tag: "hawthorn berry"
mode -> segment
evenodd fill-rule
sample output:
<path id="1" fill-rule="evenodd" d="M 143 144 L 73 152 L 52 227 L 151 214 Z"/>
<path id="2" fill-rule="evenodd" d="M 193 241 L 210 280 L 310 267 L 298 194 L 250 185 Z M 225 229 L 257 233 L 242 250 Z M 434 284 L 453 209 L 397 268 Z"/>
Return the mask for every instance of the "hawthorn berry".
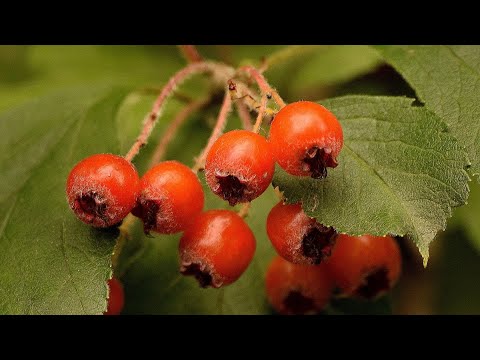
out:
<path id="1" fill-rule="evenodd" d="M 68 177 L 66 187 L 67 199 L 70 207 L 78 218 L 82 221 L 95 227 L 103 228 L 112 226 L 121 222 L 132 209 L 135 204 L 140 180 L 137 172 L 134 166 L 124 158 L 113 154 L 97 154 L 86 158 L 75 165 Z"/>
<path id="2" fill-rule="evenodd" d="M 164 161 L 153 167 L 144 174 L 140 181 L 140 193 L 137 199 L 137 203 L 131 213 L 143 220 L 145 234 L 153 231 L 164 234 L 176 233 L 185 230 L 186 228 L 197 215 L 201 213 L 204 205 L 204 192 L 201 184 L 194 172 L 187 166 L 177 161 Z"/>
<path id="3" fill-rule="evenodd" d="M 231 206 L 240 203 L 248 202 L 260 196 L 267 188 L 272 181 L 274 170 L 274 160 L 272 156 L 270 145 L 264 137 L 255 133 L 244 130 L 235 130 L 226 133 L 216 140 L 207 155 L 205 169 L 206 180 L 208 185 L 215 194 L 228 201 Z"/>
<path id="4" fill-rule="evenodd" d="M 254 235 L 243 219 L 235 211 L 223 210 L 211 210 L 201 213 L 185 231 L 179 243 L 179 249 L 181 265 L 180 270 L 182 274 L 195 276 L 201 287 L 211 286 L 217 288 L 230 284 L 239 278 L 249 265 L 255 252 L 256 244 Z"/>
<path id="5" fill-rule="evenodd" d="M 338 164 L 337 159 L 343 145 L 343 133 L 341 125 L 333 114 L 320 104 L 307 101 L 299 101 L 285 106 L 276 115 L 270 127 L 269 139 L 275 159 L 278 163 L 287 173 L 298 176 L 310 176 L 316 179 L 327 177 L 327 167 L 335 168 Z"/>
<path id="6" fill-rule="evenodd" d="M 318 264 L 330 255 L 336 239 L 337 235 L 336 231 L 331 227 L 324 226 L 305 214 L 300 204 L 285 204 L 281 201 L 272 208 L 267 218 L 266 226 L 268 236 L 278 254 L 291 263 L 309 265 Z"/>
<path id="7" fill-rule="evenodd" d="M 119 315 L 124 307 L 124 291 L 123 286 L 120 281 L 115 278 L 111 278 L 108 282 L 109 292 L 107 307 L 107 309 L 104 313 L 104 315 Z"/>
<path id="8" fill-rule="evenodd" d="M 337 239 L 337 242 L 331 256 L 326 263 L 333 280 L 344 295 L 349 296 L 366 299 L 375 299 L 380 297 L 393 288 L 400 276 L 402 259 L 399 247 L 395 239 L 390 236 L 381 237 L 369 235 L 357 236 L 351 236 L 340 234 Z"/>
<path id="9" fill-rule="evenodd" d="M 267 270 L 266 277 L 266 287 L 267 297 L 270 303 L 279 314 L 309 314 L 321 312 L 329 301 L 333 290 L 333 283 L 324 264 L 316 265 L 304 265 L 292 264 L 281 257 L 277 256 L 271 262 Z"/>

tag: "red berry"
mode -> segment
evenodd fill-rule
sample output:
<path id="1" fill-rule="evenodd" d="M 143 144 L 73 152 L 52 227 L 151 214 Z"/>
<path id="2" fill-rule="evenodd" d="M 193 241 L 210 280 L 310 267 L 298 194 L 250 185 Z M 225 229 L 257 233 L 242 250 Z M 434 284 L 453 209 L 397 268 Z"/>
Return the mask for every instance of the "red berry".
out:
<path id="1" fill-rule="evenodd" d="M 342 128 L 336 117 L 323 106 L 313 102 L 299 101 L 286 106 L 277 113 L 271 125 L 269 138 L 274 156 L 279 165 L 288 173 L 298 176 L 310 176 L 314 178 L 324 178 L 327 174 L 327 167 L 335 168 L 338 164 L 337 159 L 343 145 L 343 133 Z"/>
<path id="2" fill-rule="evenodd" d="M 260 196 L 267 188 L 272 181 L 274 170 L 274 162 L 271 151 L 270 146 L 265 138 L 252 132 L 244 130 L 234 130 L 223 135 L 214 143 L 209 152 L 206 159 L 205 171 L 207 183 L 213 192 L 217 195 L 228 201 L 231 206 L 240 203 L 248 202 Z"/>
<path id="3" fill-rule="evenodd" d="M 239 278 L 249 265 L 254 255 L 256 244 L 253 233 L 243 219 L 237 213 L 227 210 L 209 210 L 199 215 L 185 232 L 179 243 L 179 247 L 181 266 L 180 270 L 183 275 L 194 275 L 202 287 L 211 286 L 217 288 L 230 284 Z"/>
<path id="4" fill-rule="evenodd" d="M 134 166 L 124 158 L 116 155 L 108 154 L 99 154 L 88 157 L 76 164 L 69 174 L 66 187 L 67 199 L 70 207 L 80 220 L 95 227 L 103 228 L 112 226 L 122 221 L 134 206 L 138 192 L 139 176 Z"/>
<path id="5" fill-rule="evenodd" d="M 267 297 L 270 303 L 279 314 L 306 314 L 317 313 L 323 310 L 329 301 L 333 288 L 333 283 L 324 264 L 314 266 L 293 264 L 278 256 L 273 259 L 268 268 L 266 275 L 266 287 Z"/>
<path id="6" fill-rule="evenodd" d="M 109 290 L 107 309 L 104 315 L 119 315 L 123 309 L 124 303 L 124 290 L 122 285 L 119 280 L 115 278 L 111 278 L 108 282 Z"/>
<path id="7" fill-rule="evenodd" d="M 401 270 L 401 255 L 399 247 L 395 240 L 391 236 L 379 237 L 370 235 L 358 236 L 339 235 L 337 239 L 336 245 L 331 256 L 326 262 L 332 277 L 343 294 L 365 299 L 374 299 L 380 297 L 393 288 L 399 277 Z"/>
<path id="8" fill-rule="evenodd" d="M 142 219 L 145 233 L 152 231 L 164 234 L 169 234 L 183 231 L 202 210 L 204 205 L 204 194 L 202 186 L 194 172 L 188 167 L 176 161 L 165 161 L 153 167 L 142 176 L 140 183 L 140 194 L 138 197 L 136 207 L 132 210 L 132 214 Z"/>
<path id="9" fill-rule="evenodd" d="M 284 204 L 281 202 L 272 208 L 267 218 L 267 234 L 278 254 L 291 263 L 309 265 L 318 264 L 330 255 L 337 235 L 336 231 L 333 228 L 324 226 L 314 219 L 309 217 L 304 213 L 300 204 Z"/>

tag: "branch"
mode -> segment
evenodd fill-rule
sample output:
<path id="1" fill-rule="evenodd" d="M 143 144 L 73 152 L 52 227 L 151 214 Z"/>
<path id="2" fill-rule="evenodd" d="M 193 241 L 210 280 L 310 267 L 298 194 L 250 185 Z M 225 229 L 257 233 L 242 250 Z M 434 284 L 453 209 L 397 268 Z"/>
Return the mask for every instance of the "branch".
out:
<path id="1" fill-rule="evenodd" d="M 252 127 L 252 125 L 250 115 L 248 110 L 243 102 L 237 102 L 235 103 L 237 110 L 237 112 L 242 123 L 243 129 L 251 131 Z"/>
<path id="2" fill-rule="evenodd" d="M 182 54 L 189 63 L 202 62 L 203 60 L 202 56 L 200 54 L 197 49 L 194 45 L 178 45 L 179 48 Z"/>
<path id="3" fill-rule="evenodd" d="M 207 144 L 203 150 L 200 155 L 196 160 L 195 164 L 192 170 L 196 173 L 201 169 L 203 169 L 206 158 L 208 153 L 213 145 L 217 139 L 221 136 L 226 124 L 228 118 L 228 114 L 231 109 L 232 104 L 229 92 L 225 90 L 225 95 L 223 101 L 217 120 L 216 124 L 211 134 Z"/>
<path id="4" fill-rule="evenodd" d="M 163 157 L 164 156 L 168 146 L 172 140 L 175 136 L 181 126 L 189 117 L 189 116 L 203 107 L 210 101 L 210 98 L 193 101 L 184 107 L 177 115 L 165 131 L 151 159 L 149 168 L 160 162 Z"/>
<path id="5" fill-rule="evenodd" d="M 197 62 L 188 65 L 179 71 L 172 77 L 170 79 L 160 92 L 160 94 L 154 103 L 152 109 L 145 119 L 144 122 L 143 127 L 140 134 L 125 157 L 130 162 L 137 155 L 139 151 L 146 143 L 157 121 L 160 116 L 166 101 L 176 88 L 178 86 L 191 76 L 198 73 L 203 73 L 210 72 L 220 78 L 226 79 L 230 74 L 230 68 L 223 65 L 212 62 Z"/>
<path id="6" fill-rule="evenodd" d="M 267 96 L 268 99 L 272 97 L 275 101 L 282 109 L 286 104 L 277 92 L 277 91 L 270 86 L 262 74 L 258 70 L 251 66 L 242 66 L 239 70 L 245 72 L 251 76 L 255 80 L 259 87 L 263 95 Z"/>
<path id="7" fill-rule="evenodd" d="M 260 129 L 262 121 L 264 116 L 267 103 L 267 96 L 263 95 L 261 99 L 261 103 L 260 108 L 258 112 L 257 118 L 254 126 L 252 131 L 255 133 L 258 133 Z"/>

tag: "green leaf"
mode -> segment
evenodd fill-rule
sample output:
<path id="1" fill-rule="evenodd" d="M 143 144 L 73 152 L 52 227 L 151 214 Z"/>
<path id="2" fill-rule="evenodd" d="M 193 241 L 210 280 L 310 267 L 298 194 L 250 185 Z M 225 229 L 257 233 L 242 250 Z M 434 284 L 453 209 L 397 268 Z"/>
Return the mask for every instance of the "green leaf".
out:
<path id="1" fill-rule="evenodd" d="M 94 84 L 111 81 L 132 86 L 156 85 L 167 81 L 169 77 L 185 63 L 175 46 L 113 46 L 57 45 L 52 46 L 38 45 L 26 46 L 0 47 L 0 73 L 4 73 L 22 80 L 15 83 L 9 82 L 3 82 L 0 74 L 0 111 L 21 103 L 30 99 L 35 96 L 41 96 L 62 87 Z M 4 55 L 2 60 L 2 52 L 9 52 Z"/>
<path id="2" fill-rule="evenodd" d="M 339 45 L 335 46 L 328 46 L 319 51 L 301 67 L 295 77 L 291 79 L 294 86 L 291 92 L 296 93 L 309 88 L 320 85 L 325 86 L 333 85 L 347 81 L 366 73 L 380 64 L 382 60 L 375 51 L 367 46 L 361 45 Z"/>
<path id="3" fill-rule="evenodd" d="M 327 178 L 323 180 L 291 176 L 278 167 L 274 179 L 274 185 L 278 186 L 290 203 L 302 202 L 305 212 L 325 225 L 334 226 L 339 232 L 357 235 L 369 233 L 375 235 L 393 234 L 412 238 L 427 264 L 429 245 L 438 231 L 445 228 L 447 218 L 451 216 L 452 208 L 464 204 L 468 195 L 468 176 L 464 169 L 466 162 L 466 155 L 437 116 L 424 108 L 410 106 L 413 100 L 405 98 L 386 97 L 351 96 L 321 102 L 339 118 L 344 131 L 344 146 L 339 157 L 339 167 L 329 170 Z"/>
<path id="4" fill-rule="evenodd" d="M 100 314 L 105 310 L 107 291 L 106 281 L 111 275 L 110 258 L 118 230 L 96 230 L 78 221 L 68 207 L 65 192 L 65 181 L 72 166 L 86 156 L 99 152 L 119 153 L 119 130 L 115 124 L 116 113 L 127 93 L 126 89 L 106 85 L 94 87 L 80 87 L 47 96 L 24 104 L 0 116 L 0 194 L 0 314 Z"/>
<path id="5" fill-rule="evenodd" d="M 448 125 L 451 132 L 466 149 L 471 163 L 471 170 L 473 175 L 480 175 L 480 109 L 478 102 L 480 95 L 480 46 L 437 46 L 380 46 L 376 47 L 384 57 L 409 83 L 415 90 L 420 100 L 425 103 L 426 107 L 435 113 Z"/>
<path id="6" fill-rule="evenodd" d="M 272 66 L 266 71 L 266 75 L 270 82 L 279 89 L 283 97 L 296 101 L 300 98 L 311 98 L 313 93 L 327 94 L 332 86 L 346 82 L 369 72 L 382 63 L 381 57 L 374 50 L 367 46 L 355 45 L 348 45 L 300 46 L 296 45 L 283 48 L 277 52 L 270 55 L 266 60 L 272 62 Z"/>
<path id="7" fill-rule="evenodd" d="M 21 81 L 31 75 L 31 70 L 28 65 L 27 61 L 29 48 L 28 46 L 4 45 L 0 45 L 0 84 L 3 82 L 11 86 L 12 83 Z"/>

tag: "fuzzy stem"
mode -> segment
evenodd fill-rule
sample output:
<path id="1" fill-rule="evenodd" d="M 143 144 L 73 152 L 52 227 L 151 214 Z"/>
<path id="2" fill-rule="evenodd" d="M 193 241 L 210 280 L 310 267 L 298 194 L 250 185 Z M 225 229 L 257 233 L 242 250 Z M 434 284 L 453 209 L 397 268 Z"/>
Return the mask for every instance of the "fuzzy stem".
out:
<path id="1" fill-rule="evenodd" d="M 149 168 L 160 162 L 163 157 L 164 156 L 168 146 L 173 139 L 184 122 L 188 119 L 190 115 L 197 111 L 207 104 L 210 100 L 210 98 L 193 101 L 184 107 L 177 115 L 165 131 L 151 159 Z"/>
<path id="2" fill-rule="evenodd" d="M 291 45 L 273 53 L 263 61 L 262 65 L 258 69 L 260 73 L 263 73 L 272 67 L 274 67 L 280 64 L 288 61 L 294 58 L 304 56 L 320 49 L 326 49 L 330 46 L 326 45 Z"/>
<path id="3" fill-rule="evenodd" d="M 160 93 L 162 89 L 162 87 L 150 86 L 145 86 L 134 91 L 142 95 L 156 95 Z M 185 103 L 188 103 L 194 101 L 194 98 L 189 95 L 186 94 L 181 92 L 175 89 L 172 95 L 175 99 Z"/>
<path id="4" fill-rule="evenodd" d="M 255 133 L 258 133 L 260 129 L 264 116 L 267 103 L 267 96 L 265 95 L 263 95 L 261 99 L 261 103 L 260 108 L 258 112 L 257 118 L 254 126 L 252 131 Z"/>
<path id="5" fill-rule="evenodd" d="M 230 95 L 228 91 L 225 91 L 225 95 L 223 101 L 217 120 L 216 124 L 211 134 L 207 144 L 199 156 L 196 160 L 195 164 L 192 169 L 196 173 L 204 167 L 205 160 L 208 153 L 210 149 L 213 145 L 216 140 L 220 137 L 226 124 L 228 117 L 228 113 L 230 112 L 232 103 Z"/>
<path id="6" fill-rule="evenodd" d="M 279 200 L 283 201 L 284 199 L 283 193 L 280 191 L 278 186 L 276 187 L 274 187 L 274 191 L 276 196 L 277 196 Z"/>
<path id="7" fill-rule="evenodd" d="M 249 201 L 248 203 L 244 203 L 238 212 L 238 215 L 242 218 L 246 218 L 248 216 L 251 203 Z"/>
<path id="8" fill-rule="evenodd" d="M 132 214 L 128 214 L 123 221 L 121 226 L 119 228 L 120 233 L 115 245 L 114 248 L 111 259 L 112 263 L 112 267 L 114 271 L 116 270 L 120 254 L 124 247 L 130 236 L 130 230 L 135 218 Z"/>
<path id="9" fill-rule="evenodd" d="M 167 83 L 163 88 L 153 105 L 152 109 L 145 119 L 142 130 L 140 134 L 131 148 L 125 156 L 126 160 L 131 161 L 137 155 L 139 151 L 146 143 L 157 121 L 160 116 L 166 101 L 178 85 L 182 83 L 191 76 L 198 73 L 210 72 L 223 79 L 229 75 L 229 68 L 222 65 L 211 62 L 197 62 L 188 65 L 176 73 Z"/>
<path id="10" fill-rule="evenodd" d="M 246 105 L 250 110 L 258 113 L 261 106 L 255 95 L 251 91 L 244 83 L 236 80 L 235 83 L 231 78 L 228 82 L 230 95 L 232 100 L 236 103 L 242 103 Z M 272 109 L 265 107 L 265 114 L 273 118 L 276 112 Z"/>
<path id="11" fill-rule="evenodd" d="M 243 102 L 236 102 L 235 105 L 236 103 L 237 112 L 242 123 L 243 128 L 246 130 L 251 131 L 252 127 L 250 115 L 248 110 Z"/>
<path id="12" fill-rule="evenodd" d="M 203 59 L 197 49 L 194 45 L 178 45 L 179 48 L 182 54 L 189 63 L 201 62 Z"/>
<path id="13" fill-rule="evenodd" d="M 267 98 L 272 97 L 278 105 L 282 108 L 286 105 L 285 103 L 276 90 L 271 87 L 268 83 L 264 77 L 258 70 L 251 66 L 242 66 L 239 70 L 247 73 L 255 80 L 259 87 L 263 95 L 267 95 Z"/>

